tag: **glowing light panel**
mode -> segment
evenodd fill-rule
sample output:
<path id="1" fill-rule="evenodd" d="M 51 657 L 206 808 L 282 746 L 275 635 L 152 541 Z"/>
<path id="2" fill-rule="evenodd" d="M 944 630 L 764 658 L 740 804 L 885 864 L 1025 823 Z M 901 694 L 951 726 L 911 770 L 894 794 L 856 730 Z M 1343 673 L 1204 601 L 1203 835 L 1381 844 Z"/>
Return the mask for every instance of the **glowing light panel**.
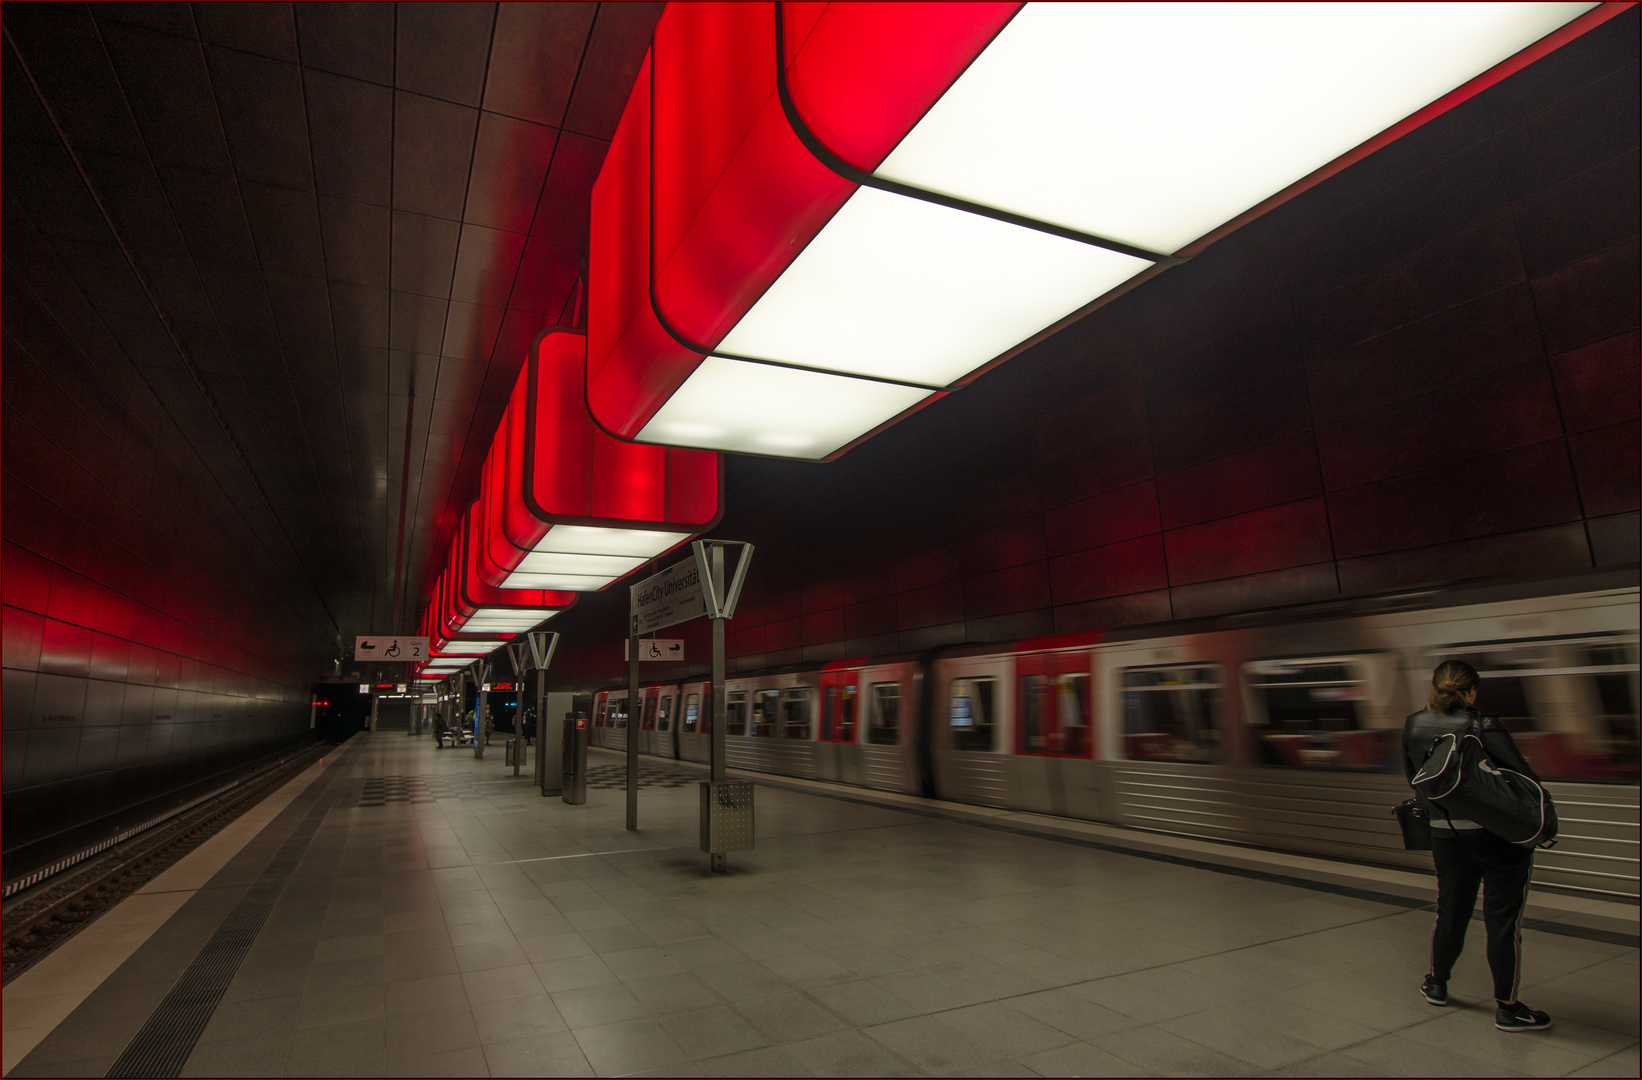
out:
<path id="1" fill-rule="evenodd" d="M 469 655 L 483 655 L 501 647 L 506 643 L 502 640 L 452 640 L 446 642 L 441 648 L 442 654 Z M 438 663 L 437 657 L 429 662 Z"/>
<path id="2" fill-rule="evenodd" d="M 944 386 L 1149 267 L 1148 261 L 992 219 L 872 188 L 860 188 L 720 343 L 720 351 L 849 373 Z"/>
<path id="3" fill-rule="evenodd" d="M 1598 5 L 1590 3 L 1030 3 L 1016 15 L 875 171 L 880 176 L 1159 251 L 1176 251 Z"/>
<path id="4" fill-rule="evenodd" d="M 828 455 L 931 395 L 924 389 L 709 356 L 644 427 L 639 438 L 673 445 L 708 447 L 740 452 L 818 459 Z"/>

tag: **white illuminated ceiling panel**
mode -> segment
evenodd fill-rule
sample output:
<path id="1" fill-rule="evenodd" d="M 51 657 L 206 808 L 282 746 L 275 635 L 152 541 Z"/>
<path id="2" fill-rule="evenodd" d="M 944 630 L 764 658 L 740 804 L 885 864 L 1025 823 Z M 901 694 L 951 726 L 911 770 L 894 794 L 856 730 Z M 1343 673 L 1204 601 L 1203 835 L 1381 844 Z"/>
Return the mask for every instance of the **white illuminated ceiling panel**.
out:
<path id="1" fill-rule="evenodd" d="M 588 554 L 611 556 L 631 556 L 646 560 L 660 554 L 688 538 L 691 534 L 638 529 L 624 529 L 563 525 L 554 525 L 547 534 L 535 547 L 535 552 Z"/>
<path id="2" fill-rule="evenodd" d="M 639 567 L 646 561 L 644 557 L 573 553 L 535 550 L 525 555 L 516 569 L 520 572 L 534 574 L 568 574 L 580 576 L 599 576 L 620 577 Z"/>
<path id="3" fill-rule="evenodd" d="M 822 458 L 928 397 L 929 390 L 711 356 L 707 357 L 641 431 L 640 440 L 674 445 L 708 447 L 738 452 L 816 459 Z"/>
<path id="4" fill-rule="evenodd" d="M 440 652 L 444 654 L 471 655 L 482 655 L 502 646 L 506 642 L 502 640 L 461 640 L 447 642 Z M 438 657 L 429 662 L 436 663 L 440 662 Z"/>
<path id="5" fill-rule="evenodd" d="M 942 386 L 947 385 L 1149 267 L 1147 261 L 1031 229 L 872 188 L 859 189 L 719 344 L 721 352 L 879 378 Z"/>
<path id="6" fill-rule="evenodd" d="M 531 629 L 558 614 L 558 609 L 480 608 L 462 624 L 462 632 L 478 634 L 504 634 L 511 636 Z"/>
<path id="7" fill-rule="evenodd" d="M 502 587 L 509 589 L 596 591 L 602 589 L 688 538 L 690 534 L 666 531 L 562 525 L 554 525 L 508 576 Z"/>
<path id="8" fill-rule="evenodd" d="M 879 176 L 1158 251 L 1174 252 L 1414 113 L 1597 5 L 1589 3 L 1031 3 L 1024 7 L 878 168 Z"/>

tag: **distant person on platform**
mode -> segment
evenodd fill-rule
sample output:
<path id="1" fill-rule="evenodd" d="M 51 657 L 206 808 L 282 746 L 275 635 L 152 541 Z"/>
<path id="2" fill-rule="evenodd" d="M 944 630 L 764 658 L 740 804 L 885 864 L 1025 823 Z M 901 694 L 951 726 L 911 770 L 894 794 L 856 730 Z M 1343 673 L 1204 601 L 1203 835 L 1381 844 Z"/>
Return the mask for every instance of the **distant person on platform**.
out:
<path id="1" fill-rule="evenodd" d="M 1496 1003 L 1496 1028 L 1506 1032 L 1546 1030 L 1552 1024 L 1549 1014 L 1529 1008 L 1517 999 L 1521 962 L 1521 927 L 1532 870 L 1533 851 L 1510 843 L 1469 820 L 1453 818 L 1418 794 L 1417 803 L 1431 815 L 1432 849 L 1438 884 L 1437 913 L 1431 941 L 1428 973 L 1420 992 L 1430 1005 L 1447 1006 L 1447 983 L 1463 948 L 1479 886 L 1483 886 L 1487 952 Z M 1403 738 L 1405 777 L 1411 781 L 1441 735 L 1464 732 L 1473 718 L 1480 719 L 1481 737 L 1490 760 L 1538 780 L 1498 718 L 1481 714 L 1474 708 L 1480 680 L 1477 671 L 1467 663 L 1450 660 L 1435 668 L 1427 708 L 1407 718 Z"/>

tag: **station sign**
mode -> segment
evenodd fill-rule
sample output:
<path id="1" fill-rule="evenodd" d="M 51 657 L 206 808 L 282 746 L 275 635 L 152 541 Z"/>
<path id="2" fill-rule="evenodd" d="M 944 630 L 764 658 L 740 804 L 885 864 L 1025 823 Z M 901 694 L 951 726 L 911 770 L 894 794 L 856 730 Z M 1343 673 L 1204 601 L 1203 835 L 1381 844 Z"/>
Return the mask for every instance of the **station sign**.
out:
<path id="1" fill-rule="evenodd" d="M 638 659 L 643 662 L 661 662 L 680 663 L 684 661 L 685 655 L 683 639 L 642 638 L 638 640 Z M 630 638 L 624 641 L 624 659 L 629 659 Z"/>
<path id="2" fill-rule="evenodd" d="M 398 662 L 421 662 L 429 657 L 429 639 L 425 637 L 398 637 L 358 636 L 356 640 L 355 660 Z"/>
<path id="3" fill-rule="evenodd" d="M 692 556 L 630 587 L 630 636 L 636 637 L 663 628 L 707 615 L 697 559 Z"/>

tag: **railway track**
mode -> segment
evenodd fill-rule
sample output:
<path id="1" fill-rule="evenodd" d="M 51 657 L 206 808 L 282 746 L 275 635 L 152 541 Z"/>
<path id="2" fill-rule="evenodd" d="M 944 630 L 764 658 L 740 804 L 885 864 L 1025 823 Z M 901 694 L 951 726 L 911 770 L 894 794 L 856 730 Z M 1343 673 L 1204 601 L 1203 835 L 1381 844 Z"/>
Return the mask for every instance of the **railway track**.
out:
<path id="1" fill-rule="evenodd" d="M 337 747 L 330 744 L 314 744 L 276 762 L 261 773 L 247 779 L 189 809 L 102 852 L 76 870 L 72 868 L 32 886 L 6 905 L 0 917 L 0 986 L 9 983 L 98 916 L 139 889 L 306 768 Z"/>

